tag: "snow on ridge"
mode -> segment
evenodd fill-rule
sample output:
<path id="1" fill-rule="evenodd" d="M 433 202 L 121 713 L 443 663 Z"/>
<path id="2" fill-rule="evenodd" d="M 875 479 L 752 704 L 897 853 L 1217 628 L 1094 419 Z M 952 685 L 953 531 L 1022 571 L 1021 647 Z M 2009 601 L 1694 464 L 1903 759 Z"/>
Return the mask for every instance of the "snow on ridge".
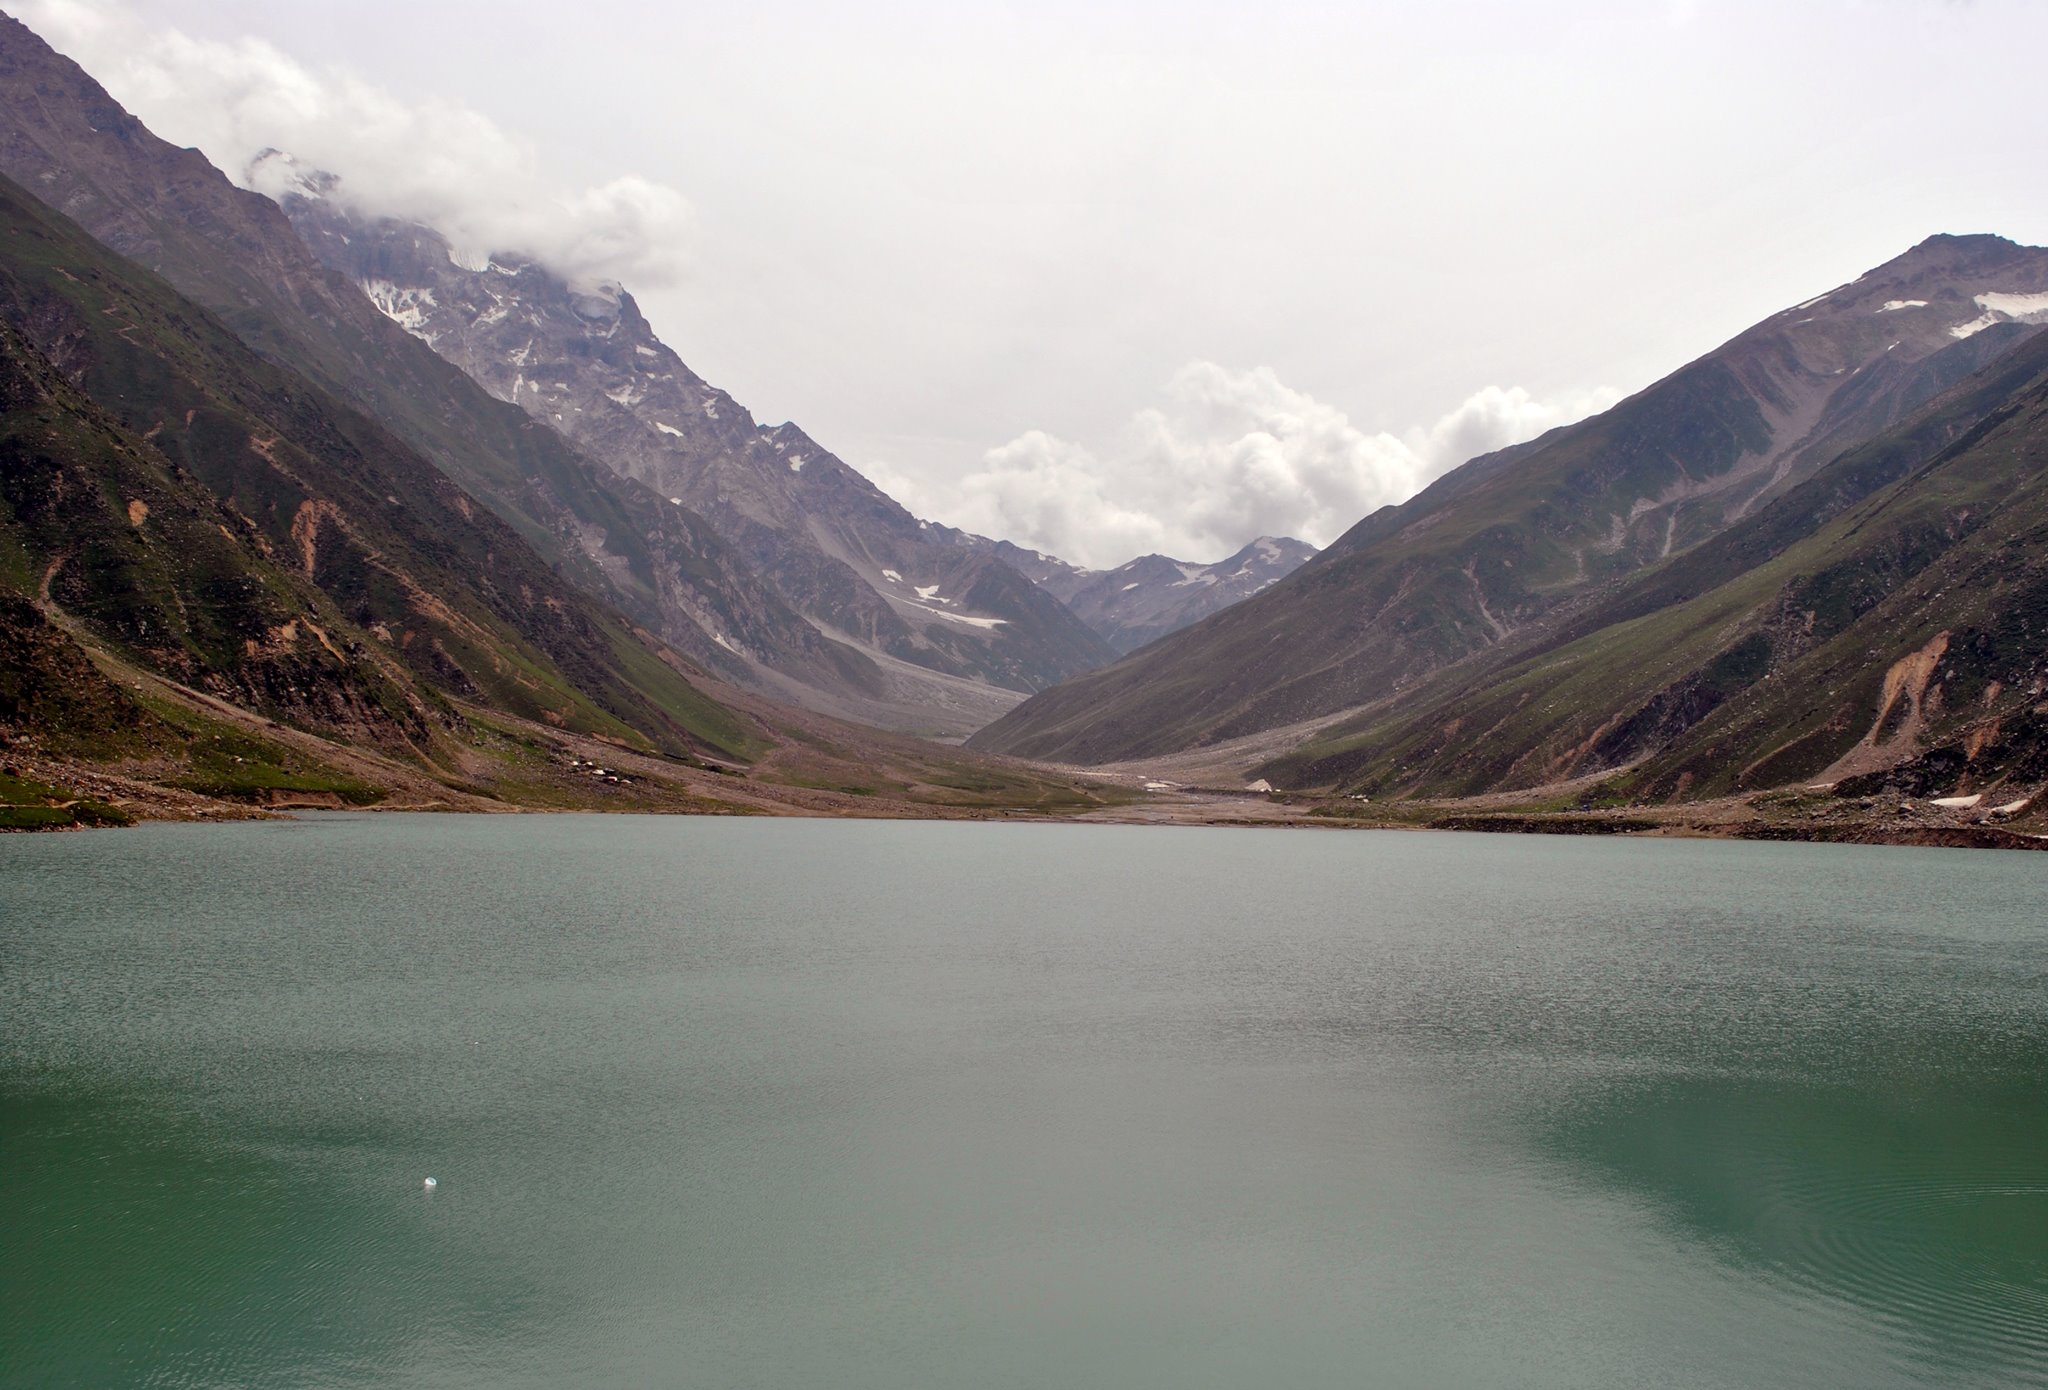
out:
<path id="1" fill-rule="evenodd" d="M 1925 300 L 1915 299 L 1911 300 L 1890 300 L 1874 312 L 1879 314 L 1893 312 L 1911 308 L 1927 307 L 1929 302 Z"/>
<path id="2" fill-rule="evenodd" d="M 2048 293 L 2016 293 L 1990 292 L 1975 296 L 1975 302 L 1981 308 L 1994 313 L 2003 314 L 2027 322 L 2036 322 L 2048 317 Z"/>
<path id="3" fill-rule="evenodd" d="M 2031 324 L 2048 323 L 2048 292 L 2036 293 L 1985 292 L 1974 297 L 1975 304 L 1986 312 L 1971 321 L 1953 326 L 1948 331 L 1953 338 L 1963 339 L 2003 321 L 2015 321 Z"/>

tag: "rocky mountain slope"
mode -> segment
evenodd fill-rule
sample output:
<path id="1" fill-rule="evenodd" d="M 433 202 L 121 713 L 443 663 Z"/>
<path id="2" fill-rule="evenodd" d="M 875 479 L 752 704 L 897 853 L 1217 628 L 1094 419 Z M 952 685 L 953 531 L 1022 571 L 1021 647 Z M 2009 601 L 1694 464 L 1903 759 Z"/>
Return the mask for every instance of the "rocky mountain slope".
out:
<path id="1" fill-rule="evenodd" d="M 1376 797 L 1508 789 L 1604 776 L 1589 801 L 1655 800 L 1796 785 L 1845 797 L 1908 796 L 2016 813 L 2048 782 L 2048 461 L 2048 330 L 2039 332 L 1893 430 L 1848 453 L 1689 554 L 1634 576 L 1560 629 L 1452 668 L 1264 770 L 1285 785 L 1331 787 Z"/>
<path id="2" fill-rule="evenodd" d="M 282 206 L 323 263 L 356 283 L 381 311 L 502 400 L 516 404 L 610 467 L 703 516 L 789 603 L 834 637 L 866 652 L 902 683 L 909 667 L 1022 693 L 1106 663 L 1114 654 L 1081 621 L 986 548 L 962 544 L 955 533 L 923 523 L 793 424 L 764 427 L 727 394 L 703 381 L 654 334 L 632 297 L 615 286 L 578 289 L 531 262 L 506 256 L 470 260 L 425 226 L 353 213 L 330 179 L 281 177 L 275 156 L 263 182 L 287 187 Z M 910 680 L 900 697 L 913 705 L 951 683 Z"/>
<path id="3" fill-rule="evenodd" d="M 493 711 L 675 757 L 746 758 L 762 732 L 694 687 L 681 660 L 563 581 L 526 543 L 389 432 L 312 384 L 257 357 L 215 319 L 148 273 L 118 258 L 11 182 L 0 178 L 0 579 L 29 682 L 62 698 L 14 698 L 11 722 L 80 738 L 170 736 L 169 716 L 144 712 L 84 654 L 93 647 L 235 708 L 446 770 L 477 727 L 467 709 Z M 76 701 L 112 720 L 60 728 Z"/>
<path id="4" fill-rule="evenodd" d="M 1599 416 L 1462 466 L 1408 502 L 1373 514 L 1286 581 L 1109 667 L 1042 693 L 977 735 L 974 746 L 1051 759 L 1098 762 L 1149 756 L 1259 733 L 1371 705 L 1479 652 L 1564 622 L 1632 572 L 1682 554 L 1797 488 L 1842 451 L 1870 438 L 2025 339 L 2028 324 L 2048 317 L 2048 251 L 1986 236 L 1934 238 L 1852 282 L 1775 316 Z"/>
<path id="5" fill-rule="evenodd" d="M 1291 537 L 1259 537 L 1223 560 L 1203 565 L 1156 554 L 1145 555 L 1109 570 L 1088 570 L 1013 544 L 960 533 L 965 544 L 990 547 L 998 556 L 1059 599 L 1122 656 L 1270 587 L 1316 555 L 1315 547 Z"/>
<path id="6" fill-rule="evenodd" d="M 568 584 L 527 542 L 384 427 L 313 383 L 256 355 L 212 315 L 0 178 L 0 830 L 118 823 L 137 816 L 247 815 L 271 806 L 388 804 L 490 811 L 507 805 L 878 815 L 1074 814 L 1123 799 L 1062 778 L 811 715 L 711 681 L 666 645 Z"/>
<path id="7" fill-rule="evenodd" d="M 122 109 L 93 79 L 12 18 L 0 14 L 0 169 L 120 254 L 149 267 L 216 315 L 259 354 L 306 377 L 374 417 L 509 524 L 576 585 L 606 600 L 711 670 L 742 681 L 767 668 L 800 689 L 820 688 L 859 697 L 885 688 L 876 663 L 816 632 L 702 517 L 584 457 L 559 434 L 491 395 L 380 312 L 354 283 L 320 266 L 272 199 L 237 188 L 196 151 L 172 148 Z"/>

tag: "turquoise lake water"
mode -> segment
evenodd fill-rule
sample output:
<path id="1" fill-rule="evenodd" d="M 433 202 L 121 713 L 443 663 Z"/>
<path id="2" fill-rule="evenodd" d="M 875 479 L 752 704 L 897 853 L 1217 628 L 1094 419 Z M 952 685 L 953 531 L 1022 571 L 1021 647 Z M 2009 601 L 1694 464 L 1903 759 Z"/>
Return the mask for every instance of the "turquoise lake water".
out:
<path id="1" fill-rule="evenodd" d="M 0 1383 L 9 1386 L 1519 1387 L 2048 1386 L 2048 855 L 1848 847 L 1400 833 L 666 818 L 381 816 L 0 839 Z"/>

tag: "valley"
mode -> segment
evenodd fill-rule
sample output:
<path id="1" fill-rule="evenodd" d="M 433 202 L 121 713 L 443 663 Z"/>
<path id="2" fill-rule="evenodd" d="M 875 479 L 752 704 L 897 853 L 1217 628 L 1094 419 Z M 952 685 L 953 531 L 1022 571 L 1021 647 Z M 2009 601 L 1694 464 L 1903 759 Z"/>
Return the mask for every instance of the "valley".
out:
<path id="1" fill-rule="evenodd" d="M 1939 236 L 1762 322 L 1603 413 L 1469 460 L 1321 549 L 1268 535 L 1208 564 L 1153 553 L 1102 570 L 918 517 L 793 422 L 770 426 L 686 366 L 620 284 L 572 282 L 532 257 L 459 248 L 426 224 L 364 209 L 339 179 L 271 150 L 235 180 L 150 131 L 15 19 L 0 20 L 0 346 L 5 348 L 6 513 L 0 516 L 8 815 L 23 825 L 258 814 L 299 806 L 574 809 L 1546 829 L 2014 843 L 2048 828 L 2036 803 L 2048 779 L 2048 551 L 2040 498 L 2048 413 L 2048 251 L 1992 236 Z"/>

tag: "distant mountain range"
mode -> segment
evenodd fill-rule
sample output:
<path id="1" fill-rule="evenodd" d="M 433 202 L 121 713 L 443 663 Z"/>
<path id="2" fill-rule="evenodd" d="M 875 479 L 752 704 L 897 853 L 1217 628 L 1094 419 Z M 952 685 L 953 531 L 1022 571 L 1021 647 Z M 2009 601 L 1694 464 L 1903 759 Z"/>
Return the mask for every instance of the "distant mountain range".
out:
<path id="1" fill-rule="evenodd" d="M 958 683 L 923 680 L 902 663 L 1008 690 L 1030 691 L 1097 666 L 1259 590 L 1315 552 L 1300 541 L 1262 538 L 1225 562 L 1202 566 L 1151 555 L 1104 573 L 917 518 L 793 424 L 764 427 L 726 393 L 706 383 L 654 334 L 630 294 L 612 285 L 579 291 L 536 263 L 508 256 L 465 258 L 429 227 L 354 212 L 331 176 L 301 169 L 275 151 L 255 174 L 261 183 L 283 189 L 282 204 L 300 235 L 328 267 L 354 280 L 377 307 L 500 399 L 518 404 L 596 458 L 702 515 L 795 609 L 890 672 L 896 710 L 870 699 L 845 706 L 870 718 L 929 728 L 936 705 L 959 698 Z M 985 723 L 1010 702 L 984 702 L 969 711 Z"/>
<path id="2" fill-rule="evenodd" d="M 823 806 L 1095 805 L 1065 773 L 949 752 L 872 728 L 970 740 L 970 749 L 1061 764 L 1147 761 L 1204 751 L 1284 790 L 1356 797 L 1458 796 L 1562 786 L 1587 803 L 1645 802 L 1792 786 L 1839 796 L 2035 794 L 2048 779 L 2048 252 L 1988 236 L 1943 236 L 1765 321 L 1599 416 L 1468 462 L 1408 501 L 1368 515 L 1326 551 L 1268 536 L 1211 565 L 1149 555 L 1104 572 L 916 518 L 792 424 L 767 427 L 688 369 L 617 286 L 574 287 L 529 261 L 458 253 L 427 227 L 355 213 L 330 179 L 272 163 L 264 186 L 288 185 L 281 206 L 152 135 L 72 63 L 0 15 L 0 738 L 199 795 L 371 798 L 410 777 L 417 795 L 583 804 L 591 750 L 636 759 L 673 808 L 725 803 L 706 779 L 760 780 Z"/>
<path id="3" fill-rule="evenodd" d="M 1681 554 L 1756 512 L 2029 336 L 2028 319 L 2048 316 L 2048 251 L 1983 236 L 1934 238 L 1850 283 L 1777 315 L 1599 416 L 1465 464 L 1405 504 L 1378 510 L 1282 583 L 1109 667 L 1044 692 L 977 735 L 975 745 L 1035 757 L 1091 762 L 1136 758 L 1229 740 L 1375 705 L 1444 667 L 1568 618 L 1629 574 Z"/>
<path id="4" fill-rule="evenodd" d="M 1151 553 L 1109 570 L 1088 570 L 1013 544 L 967 536 L 968 543 L 989 546 L 1007 562 L 1061 600 L 1122 656 L 1267 588 L 1294 571 L 1317 553 L 1314 547 L 1294 538 L 1259 537 L 1223 560 L 1202 565 Z"/>
<path id="5" fill-rule="evenodd" d="M 1073 613 L 987 551 L 919 520 L 793 424 L 764 428 L 732 397 L 701 380 L 655 335 L 630 295 L 613 285 L 579 291 L 530 261 L 494 257 L 466 266 L 438 233 L 417 224 L 354 214 L 325 175 L 280 180 L 273 168 L 269 180 L 296 187 L 282 199 L 294 226 L 324 263 L 356 283 L 380 310 L 502 400 L 516 404 L 610 468 L 705 518 L 778 595 L 835 641 L 866 657 L 876 675 L 860 713 L 929 724 L 932 710 L 969 681 L 1008 691 L 1032 691 L 1110 660 L 1114 653 Z M 984 720 L 1014 699 L 969 709 Z"/>

